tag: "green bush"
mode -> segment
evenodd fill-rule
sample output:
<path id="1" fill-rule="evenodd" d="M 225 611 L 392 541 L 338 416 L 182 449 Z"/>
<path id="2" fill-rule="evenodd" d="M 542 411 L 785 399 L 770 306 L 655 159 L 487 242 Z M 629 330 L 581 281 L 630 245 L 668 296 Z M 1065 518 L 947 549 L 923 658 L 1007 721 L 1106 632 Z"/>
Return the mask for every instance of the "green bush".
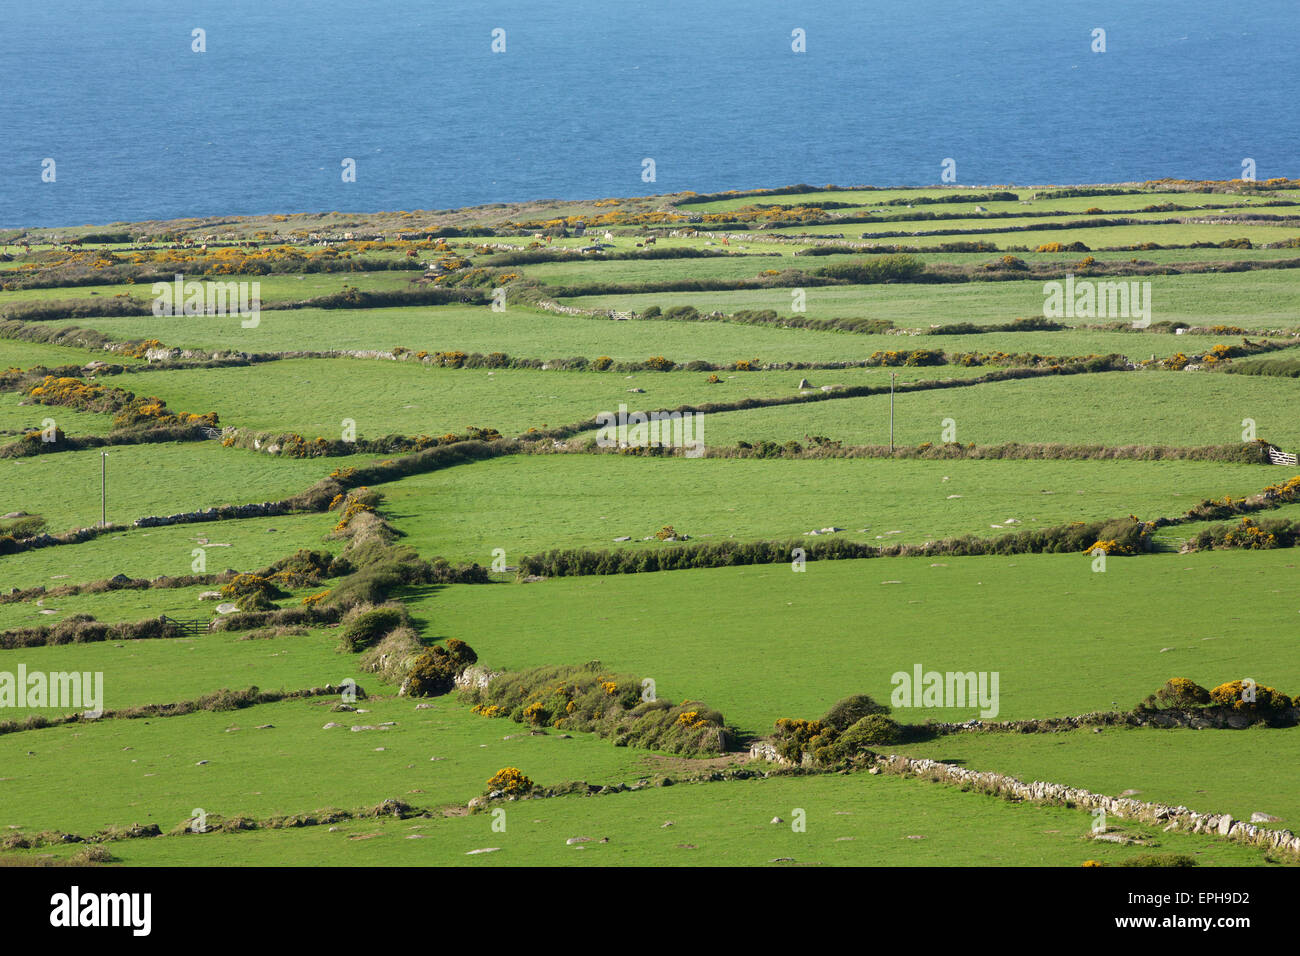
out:
<path id="1" fill-rule="evenodd" d="M 1155 704 L 1161 707 L 1183 709 L 1204 706 L 1211 702 L 1210 691 L 1187 678 L 1171 678 L 1154 695 Z"/>
<path id="2" fill-rule="evenodd" d="M 345 624 L 340 639 L 340 649 L 351 652 L 360 652 L 379 642 L 386 634 L 407 623 L 407 616 L 404 608 L 391 606 L 382 606 L 367 610 L 355 616 Z"/>
<path id="3" fill-rule="evenodd" d="M 870 714 L 860 719 L 842 733 L 836 743 L 836 748 L 843 756 L 847 757 L 878 746 L 886 746 L 898 743 L 901 739 L 902 733 L 900 725 L 885 714 Z"/>
<path id="4" fill-rule="evenodd" d="M 728 735 L 722 714 L 700 703 L 688 701 L 676 705 L 662 698 L 645 700 L 642 682 L 633 676 L 607 673 L 597 660 L 582 666 L 541 667 L 496 675 L 485 687 L 468 687 L 462 694 L 480 716 L 506 718 L 540 727 L 595 733 L 612 739 L 616 746 L 633 746 L 692 756 L 717 754 L 727 750 Z"/>
<path id="5" fill-rule="evenodd" d="M 416 659 L 407 674 L 404 686 L 406 693 L 413 697 L 428 697 L 444 695 L 454 689 L 456 672 L 450 659 L 445 652 L 441 655 L 434 653 L 434 649 L 430 649 Z"/>
<path id="6" fill-rule="evenodd" d="M 451 691 L 455 685 L 455 678 L 468 667 L 477 662 L 477 655 L 469 645 L 457 639 L 448 639 L 446 647 L 435 645 L 416 658 L 406 676 L 404 692 L 410 696 L 417 697 L 439 696 Z"/>
<path id="7" fill-rule="evenodd" d="M 863 718 L 871 715 L 888 714 L 889 708 L 875 702 L 870 696 L 858 694 L 844 698 L 831 707 L 822 718 L 823 723 L 842 733 Z"/>

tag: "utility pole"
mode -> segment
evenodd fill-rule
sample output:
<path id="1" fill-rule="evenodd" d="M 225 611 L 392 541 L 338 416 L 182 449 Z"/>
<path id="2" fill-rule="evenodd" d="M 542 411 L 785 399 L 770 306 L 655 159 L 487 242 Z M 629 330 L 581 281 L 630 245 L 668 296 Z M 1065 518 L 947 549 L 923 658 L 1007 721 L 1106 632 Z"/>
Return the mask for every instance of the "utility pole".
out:
<path id="1" fill-rule="evenodd" d="M 890 418 L 890 452 L 892 457 L 894 451 L 894 385 L 896 373 L 891 372 L 891 387 Z"/>
<path id="2" fill-rule="evenodd" d="M 107 452 L 101 452 L 101 527 L 106 527 L 106 468 Z"/>

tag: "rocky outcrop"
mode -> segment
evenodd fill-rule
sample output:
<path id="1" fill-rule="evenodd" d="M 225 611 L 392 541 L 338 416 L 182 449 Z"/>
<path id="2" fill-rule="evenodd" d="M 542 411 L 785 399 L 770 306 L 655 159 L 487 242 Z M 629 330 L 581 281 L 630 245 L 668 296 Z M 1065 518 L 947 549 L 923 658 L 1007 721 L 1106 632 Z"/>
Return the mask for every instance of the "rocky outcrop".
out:
<path id="1" fill-rule="evenodd" d="M 483 689 L 500 673 L 481 665 L 473 665 L 466 668 L 455 676 L 454 681 L 457 689 Z"/>

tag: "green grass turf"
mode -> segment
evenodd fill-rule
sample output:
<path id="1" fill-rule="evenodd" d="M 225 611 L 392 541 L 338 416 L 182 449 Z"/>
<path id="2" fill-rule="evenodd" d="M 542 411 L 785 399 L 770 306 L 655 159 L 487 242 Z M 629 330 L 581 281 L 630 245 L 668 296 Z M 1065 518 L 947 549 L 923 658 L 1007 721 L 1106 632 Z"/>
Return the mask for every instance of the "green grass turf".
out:
<path id="1" fill-rule="evenodd" d="M 1227 813 L 1246 821 L 1256 811 L 1278 816 L 1281 822 L 1264 824 L 1275 829 L 1300 827 L 1300 798 L 1291 775 L 1283 771 L 1300 761 L 1300 729 L 1254 728 L 1243 730 L 1207 730 L 1109 729 L 1096 734 L 1090 730 L 1053 734 L 1008 735 L 996 734 L 958 734 L 925 743 L 892 748 L 910 755 L 957 761 L 971 769 L 1000 771 L 1027 780 L 1047 780 L 1114 795 L 1138 789 L 1137 799 L 1191 807 L 1202 812 Z M 1170 676 L 1182 675 L 1181 666 L 1194 665 L 1184 656 L 1169 655 Z M 1230 665 L 1222 671 L 1223 680 L 1238 679 L 1244 672 Z"/>
<path id="2" fill-rule="evenodd" d="M 132 578 L 153 578 L 164 575 L 177 576 L 194 573 L 194 548 L 204 547 L 207 571 L 216 573 L 229 567 L 241 571 L 253 571 L 302 548 L 337 551 L 342 542 L 323 540 L 338 519 L 336 515 L 310 513 L 179 525 L 117 532 L 76 544 L 54 546 L 12 555 L 0 555 L 0 589 L 23 588 L 44 585 L 49 588 L 68 583 L 78 584 L 109 578 L 121 572 Z"/>
<path id="3" fill-rule="evenodd" d="M 362 713 L 331 712 L 337 698 L 324 697 L 260 705 L 236 711 L 202 711 L 184 716 L 146 719 L 109 719 L 0 735 L 0 833 L 15 825 L 31 833 L 51 827 L 84 834 L 111 824 L 158 823 L 165 831 L 189 819 L 195 807 L 224 816 L 247 815 L 258 819 L 331 807 L 355 809 L 397 798 L 419 806 L 462 805 L 484 791 L 487 779 L 506 766 L 519 766 L 541 786 L 576 780 L 605 784 L 637 781 L 660 762 L 645 751 L 614 747 L 610 741 L 586 734 L 533 736 L 518 724 L 480 717 L 450 698 L 435 700 L 430 709 L 417 710 L 413 700 L 390 697 L 356 702 Z M 51 801 L 51 793 L 77 795 L 75 800 Z M 379 688 L 372 678 L 360 684 L 370 693 Z M 326 674 L 336 678 L 347 670 L 339 665 Z M 350 726 L 376 727 L 353 733 Z"/>
<path id="4" fill-rule="evenodd" d="M 578 356 L 594 359 L 605 354 L 618 361 L 640 361 L 661 354 L 681 364 L 696 359 L 721 364 L 757 357 L 764 362 L 830 362 L 868 359 L 875 351 L 924 348 L 963 352 L 999 350 L 1057 355 L 1103 354 L 1168 355 L 1183 346 L 1173 335 L 1086 331 L 912 337 L 827 332 L 723 322 L 617 321 L 563 315 L 512 307 L 498 314 L 485 307 L 444 306 L 369 310 L 295 310 L 264 314 L 258 329 L 242 329 L 219 317 L 173 317 L 88 318 L 76 323 L 123 339 L 157 338 L 170 346 L 266 352 L 317 348 L 391 350 L 399 346 L 418 351 L 504 352 L 513 356 L 542 360 Z M 760 307 L 789 310 L 790 290 L 772 290 L 773 299 Z M 963 321 L 960 314 L 941 321 Z M 1035 310 L 1041 313 L 1041 294 Z"/>
<path id="5" fill-rule="evenodd" d="M 219 617 L 215 610 L 220 601 L 199 599 L 202 593 L 221 589 L 219 584 L 180 588 L 120 589 L 96 594 L 86 593 L 56 597 L 52 596 L 0 605 L 0 630 L 55 624 L 75 614 L 86 614 L 105 622 L 134 621 L 166 615 L 174 618 L 207 620 Z M 282 607 L 295 607 L 305 596 L 321 591 L 324 587 L 311 587 L 293 592 L 291 596 L 276 601 Z"/>
<path id="6" fill-rule="evenodd" d="M 766 243 L 755 240 L 744 243 L 747 252 L 735 252 L 725 257 L 642 260 L 596 260 L 576 255 L 569 260 L 508 268 L 547 284 L 561 287 L 600 283 L 627 284 L 678 281 L 689 279 L 725 279 L 734 280 L 756 278 L 763 271 L 792 269 L 811 272 L 833 265 L 863 261 L 863 253 L 840 253 L 813 257 L 794 255 L 806 245 Z M 1138 258 L 1145 262 L 1196 263 L 1245 262 L 1297 258 L 1295 249 L 1177 249 L 1145 251 L 1131 254 L 1104 253 L 1096 257 L 1093 272 L 1103 275 Z M 945 263 L 975 266 L 997 261 L 1001 256 L 993 253 L 957 253 L 937 251 L 917 254 L 926 264 Z M 1070 266 L 1078 262 L 1082 254 L 1075 253 L 1024 253 L 1017 256 L 1027 262 L 1047 262 Z M 788 311 L 789 303 L 785 301 L 779 310 Z"/>
<path id="7" fill-rule="evenodd" d="M 133 383 L 176 408 L 218 409 L 223 423 L 250 429 L 338 437 L 345 418 L 354 421 L 359 438 L 375 438 L 393 433 L 438 435 L 462 431 L 468 426 L 491 426 L 512 437 L 530 428 L 578 423 L 625 403 L 630 410 L 668 408 L 758 397 L 797 394 L 801 371 L 719 372 L 722 383 L 710 384 L 708 372 L 591 372 L 521 369 L 448 369 L 407 362 L 341 359 L 287 360 L 242 368 L 158 371 Z M 880 369 L 850 369 L 812 376 L 818 383 L 888 386 L 888 373 Z M 985 373 L 986 369 L 943 366 L 900 369 L 899 381 L 969 378 Z M 290 404 L 282 400 L 287 393 L 299 398 Z"/>
<path id="8" fill-rule="evenodd" d="M 220 505 L 279 500 L 306 488 L 339 464 L 339 460 L 283 459 L 252 451 L 222 448 L 217 441 L 117 446 L 108 450 L 108 521 L 124 523 L 145 515 L 165 515 Z M 0 514 L 18 510 L 45 516 L 50 532 L 93 526 L 100 520 L 101 450 L 95 449 L 0 461 Z"/>
<path id="9" fill-rule="evenodd" d="M 113 416 L 106 414 L 83 412 L 69 408 L 45 406 L 37 404 L 19 405 L 24 396 L 15 392 L 0 392 L 0 444 L 4 444 L 29 430 L 45 428 L 46 419 L 53 419 L 56 427 L 71 437 L 91 435 L 107 435 L 112 429 Z"/>
<path id="10" fill-rule="evenodd" d="M 617 455 L 572 454 L 510 457 L 414 476 L 378 487 L 386 497 L 385 511 L 420 553 L 489 564 L 494 549 L 504 548 L 508 559 L 557 548 L 663 548 L 675 545 L 641 540 L 668 525 L 700 542 L 722 539 L 804 540 L 804 532 L 831 526 L 847 529 L 842 537 L 871 543 L 920 542 L 970 533 L 992 535 L 1016 529 L 1051 527 L 1074 520 L 1098 520 L 1136 514 L 1145 519 L 1181 514 L 1205 497 L 1254 493 L 1278 476 L 1263 466 L 1197 462 L 824 459 L 819 460 L 642 458 Z M 631 535 L 632 542 L 618 544 L 612 539 Z"/>
<path id="11" fill-rule="evenodd" d="M 1104 573 L 1094 572 L 1088 555 L 1022 555 L 999 557 L 896 558 L 810 563 L 802 574 L 784 565 L 556 579 L 534 584 L 458 585 L 415 600 L 415 610 L 437 621 L 438 632 L 470 641 L 486 665 L 506 669 L 598 659 L 611 670 L 654 678 L 665 696 L 704 700 L 745 731 L 768 733 L 777 717 L 817 718 L 842 696 L 863 692 L 887 703 L 894 688 L 891 677 L 921 664 L 926 670 L 999 672 L 1000 720 L 1056 716 L 1132 707 L 1173 676 L 1185 676 L 1208 686 L 1243 674 L 1289 693 L 1300 688 L 1300 659 L 1290 651 L 1297 612 L 1292 596 L 1297 556 L 1287 550 L 1111 558 Z M 979 708 L 908 708 L 894 712 L 904 722 L 970 720 Z"/>
<path id="12" fill-rule="evenodd" d="M 953 220 L 945 227 L 936 222 L 926 223 L 929 227 L 962 230 L 941 235 L 908 234 L 903 236 L 862 240 L 863 233 L 901 232 L 906 230 L 893 228 L 904 223 L 815 225 L 771 233 L 775 235 L 807 234 L 816 236 L 837 235 L 851 241 L 870 241 L 882 246 L 932 247 L 949 243 L 980 241 L 993 244 L 999 251 L 1036 250 L 1040 245 L 1055 241 L 1065 244 L 1081 242 L 1094 252 L 1112 249 L 1127 250 L 1132 246 L 1150 242 L 1166 245 L 1188 246 L 1196 242 L 1220 242 L 1245 238 L 1257 245 L 1281 242 L 1294 238 L 1300 231 L 1298 224 L 1208 224 L 1186 223 L 1156 224 L 1145 222 L 1122 226 L 1072 227 L 1067 224 L 1100 217 L 1081 216 L 1076 219 L 1053 220 L 1053 229 L 1012 232 L 984 232 L 979 230 L 1005 227 L 1011 220 L 993 220 L 986 226 L 974 220 Z M 1173 213 L 1151 218 L 1175 218 Z M 1139 256 L 1143 254 L 1140 250 L 1131 254 Z"/>
<path id="13" fill-rule="evenodd" d="M 975 282 L 952 284 L 894 284 L 806 288 L 807 318 L 885 318 L 906 329 L 962 322 L 990 324 L 1043 315 L 1045 296 L 1043 279 L 1021 281 Z M 1125 278 L 1125 282 L 1150 282 L 1151 322 L 1180 321 L 1199 326 L 1223 324 L 1250 329 L 1292 328 L 1300 324 L 1300 270 L 1278 270 L 1234 273 Z M 772 309 L 790 315 L 792 298 L 789 288 L 700 293 L 691 292 L 585 296 L 561 300 L 575 307 L 621 309 L 642 312 L 649 307 L 693 306 L 702 312 Z M 1115 317 L 1059 319 L 1069 325 L 1095 324 L 1116 321 Z M 1141 318 L 1137 314 L 1118 318 Z"/>
<path id="14" fill-rule="evenodd" d="M 336 652 L 338 631 L 323 628 L 306 635 L 244 640 L 240 634 L 222 631 L 196 637 L 98 642 L 0 651 L 0 669 L 14 674 L 21 663 L 28 673 L 75 672 L 103 673 L 103 708 L 109 710 L 195 699 L 222 688 L 241 689 L 254 685 L 264 690 L 296 690 L 334 684 L 350 677 L 369 691 L 384 692 L 374 675 L 361 672 L 355 656 Z M 79 708 L 65 706 L 5 708 L 2 719 L 19 720 L 34 712 L 48 717 L 72 713 Z M 205 601 L 206 608 L 164 608 L 170 614 L 207 618 L 214 603 Z M 102 620 L 112 620 L 113 614 L 103 614 Z"/>
<path id="15" fill-rule="evenodd" d="M 1300 424 L 1290 412 L 1296 387 L 1293 379 L 1152 370 L 1040 378 L 900 394 L 894 400 L 894 431 L 897 444 L 942 443 L 945 418 L 954 420 L 956 441 L 991 445 L 1014 441 L 1075 444 L 1204 446 L 1242 442 L 1245 419 L 1254 419 L 1257 435 L 1292 451 L 1300 442 Z M 889 444 L 889 395 L 879 395 L 711 414 L 705 418 L 704 434 L 707 445 L 729 446 L 741 441 L 801 439 L 808 434 L 822 435 L 851 444 Z M 811 378 L 813 384 L 822 384 L 822 375 Z"/>
<path id="16" fill-rule="evenodd" d="M 83 365 L 96 360 L 112 364 L 129 365 L 139 364 L 140 360 L 101 350 L 93 350 L 11 339 L 0 339 L 0 370 L 15 367 L 24 369 L 40 366 L 50 368 L 73 364 Z"/>
<path id="17" fill-rule="evenodd" d="M 1152 828 L 1112 821 L 1124 833 L 1153 841 L 1146 847 L 1087 841 L 1092 816 L 1077 810 L 1013 804 L 991 797 L 913 780 L 856 774 L 846 777 L 778 778 L 677 786 L 591 798 L 564 797 L 505 805 L 505 832 L 493 831 L 491 814 L 428 819 L 347 821 L 336 826 L 121 841 L 108 845 L 115 858 L 130 866 L 178 865 L 589 866 L 789 866 L 812 865 L 973 866 L 1078 866 L 1088 859 L 1114 865 L 1151 852 L 1191 854 L 1204 867 L 1265 865 L 1261 851 L 1205 837 L 1162 833 Z M 50 848 L 0 856 L 0 860 L 70 857 L 75 848 Z M 791 829 L 795 807 L 804 810 L 805 832 Z M 584 836 L 590 841 L 568 845 L 567 839 Z"/>
<path id="18" fill-rule="evenodd" d="M 419 270 L 364 273 L 316 273 L 301 275 L 238 275 L 206 277 L 186 276 L 186 281 L 209 282 L 246 281 L 260 283 L 260 300 L 264 306 L 273 303 L 301 300 L 340 292 L 346 284 L 364 291 L 399 290 L 411 288 L 410 279 L 421 274 Z M 72 299 L 111 298 L 122 296 L 149 303 L 155 299 L 152 282 L 23 289 L 3 293 L 0 297 L 0 310 L 10 303 L 60 301 Z M 426 259 L 437 255 L 429 252 Z"/>
<path id="19" fill-rule="evenodd" d="M 1190 207 L 1203 206 L 1219 209 L 1238 204 L 1252 205 L 1267 201 L 1271 196 L 1226 195 L 1209 193 L 1144 191 L 1130 194 L 1036 199 L 1030 197 L 1054 187 L 1018 187 L 1007 190 L 1021 197 L 1018 201 L 974 201 L 916 205 L 911 212 L 932 212 L 939 216 L 946 212 L 973 211 L 977 204 L 991 212 L 1064 210 L 1082 213 L 1091 208 L 1106 210 L 1140 209 L 1148 205 L 1169 202 Z M 963 193 L 962 188 L 933 189 L 835 190 L 745 197 L 682 205 L 680 209 L 693 213 L 711 213 L 734 210 L 750 205 L 815 206 L 820 202 L 851 203 L 861 208 L 884 210 L 885 214 L 901 214 L 909 211 L 906 206 L 880 206 L 882 202 L 903 198 L 947 198 Z M 992 187 L 975 187 L 964 192 L 979 194 L 1003 190 Z M 833 213 L 856 214 L 843 208 Z"/>

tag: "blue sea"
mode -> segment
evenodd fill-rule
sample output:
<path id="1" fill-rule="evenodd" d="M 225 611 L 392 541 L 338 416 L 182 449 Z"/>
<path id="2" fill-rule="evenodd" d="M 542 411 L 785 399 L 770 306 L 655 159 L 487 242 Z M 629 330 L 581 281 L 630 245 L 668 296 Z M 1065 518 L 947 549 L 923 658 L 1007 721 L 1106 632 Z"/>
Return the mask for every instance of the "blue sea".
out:
<path id="1" fill-rule="evenodd" d="M 1235 178 L 1253 158 L 1257 177 L 1300 176 L 1296 37 L 1300 23 L 1298 0 L 1258 0 L 1254 3 L 1021 0 L 957 2 L 830 0 L 804 6 L 767 0 L 632 3 L 622 0 L 445 3 L 243 0 L 186 3 L 173 0 L 3 0 L 0 4 L 0 226 L 12 227 L 276 212 L 437 208 L 538 198 L 587 198 L 798 183 L 904 185 L 940 183 L 943 160 L 953 159 L 958 184 L 1038 184 L 1174 178 Z M 343 182 L 342 160 L 356 162 L 356 182 Z M 794 30 L 804 30 L 806 53 L 792 51 Z M 192 51 L 194 29 L 203 29 L 206 52 Z M 1092 51 L 1097 28 L 1105 30 L 1105 53 Z M 45 159 L 54 159 L 54 182 L 41 180 Z M 496 29 L 504 30 L 504 53 L 491 51 Z M 655 182 L 642 179 L 645 159 L 654 159 Z"/>

